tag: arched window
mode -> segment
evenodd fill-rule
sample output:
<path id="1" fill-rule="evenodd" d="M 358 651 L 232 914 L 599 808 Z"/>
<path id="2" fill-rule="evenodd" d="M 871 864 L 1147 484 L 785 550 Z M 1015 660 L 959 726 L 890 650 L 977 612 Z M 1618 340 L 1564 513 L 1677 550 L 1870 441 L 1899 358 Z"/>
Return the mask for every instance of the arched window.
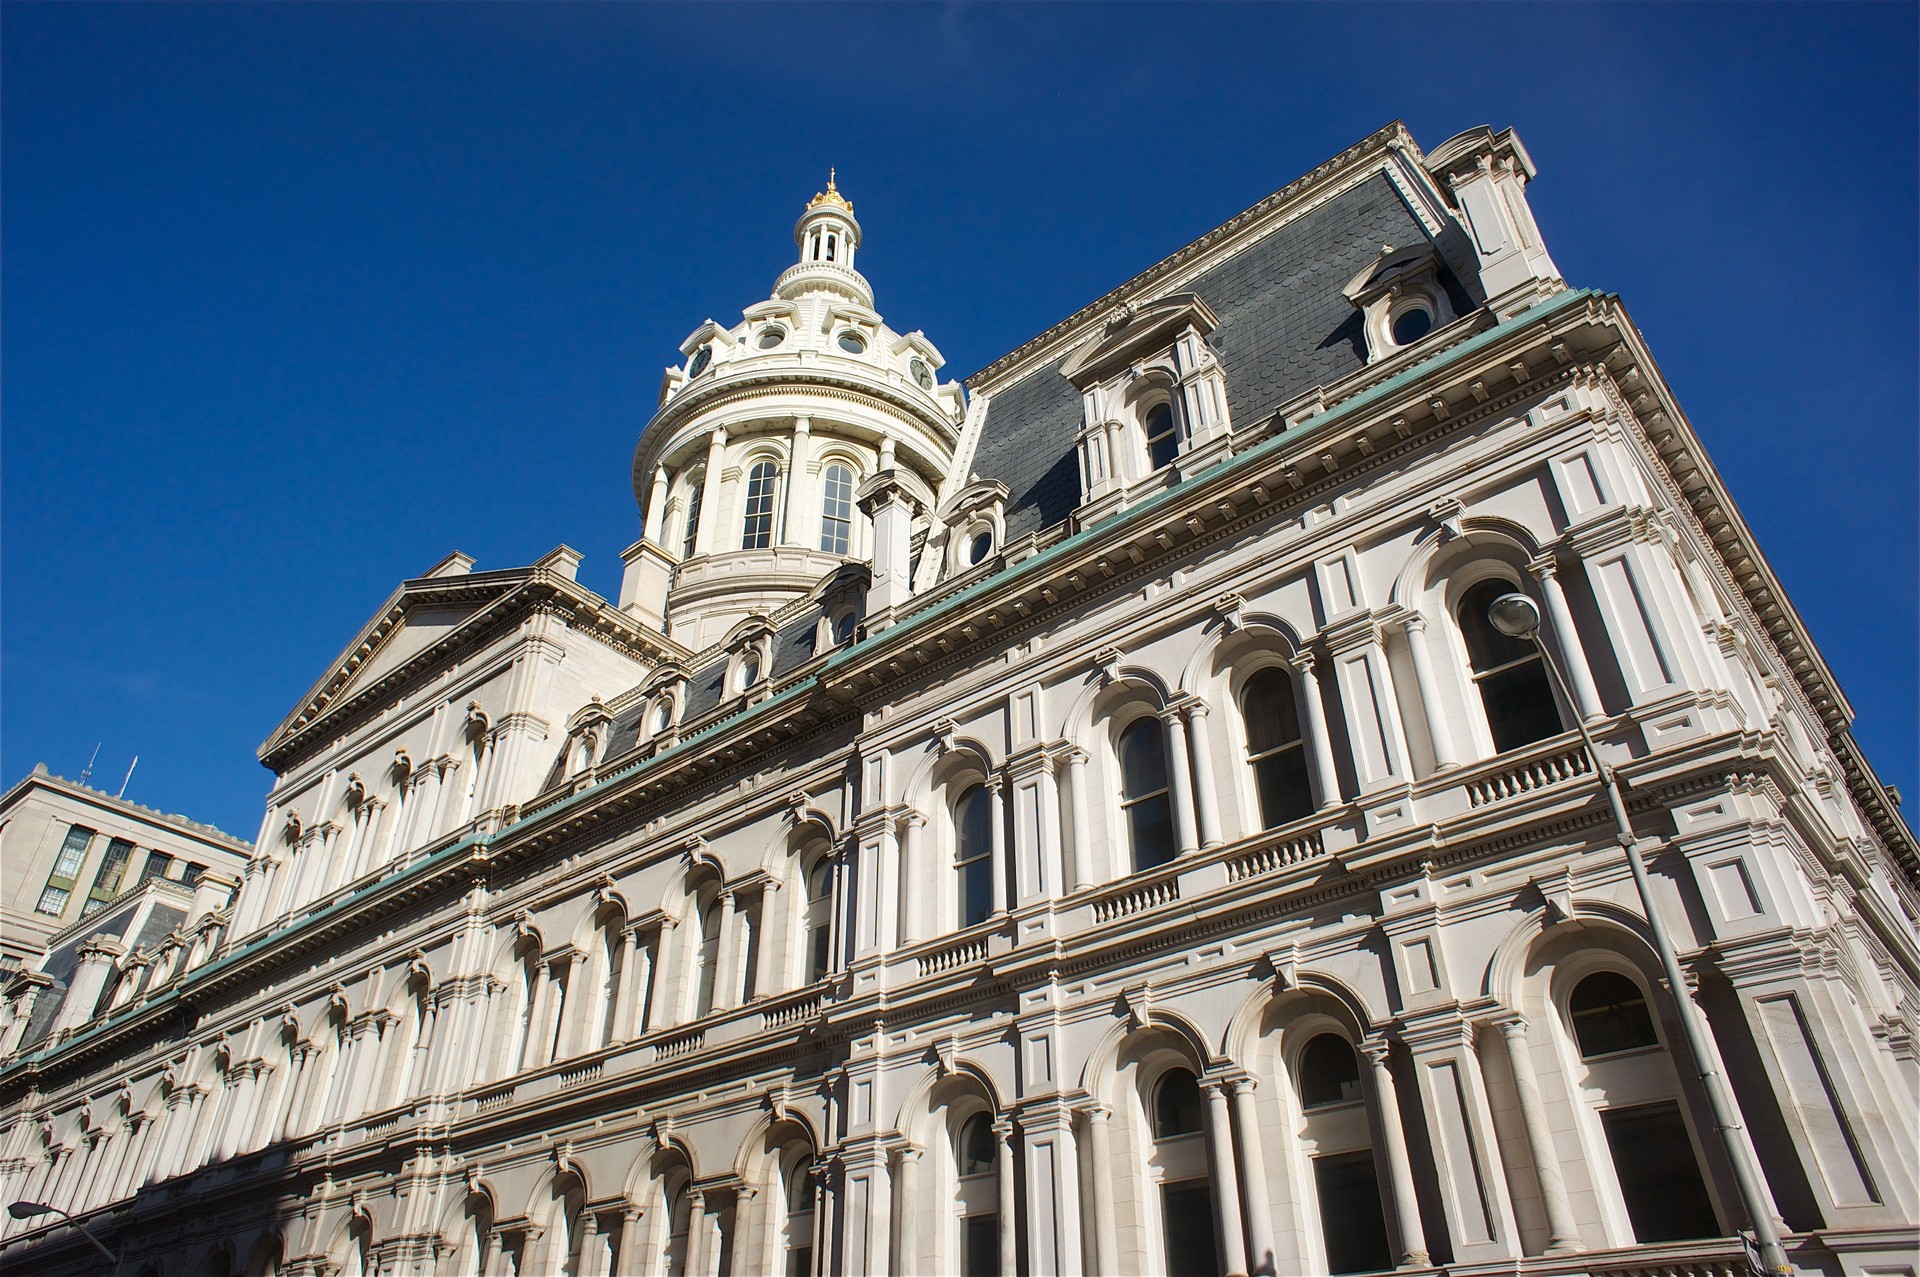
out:
<path id="1" fill-rule="evenodd" d="M 958 925 L 964 929 L 983 922 L 993 913 L 992 798 L 985 786 L 975 785 L 966 790 L 955 804 L 953 812 L 955 835 L 955 863 L 959 909 Z"/>
<path id="2" fill-rule="evenodd" d="M 695 472 L 689 480 L 682 543 L 682 558 L 692 557 L 695 553 L 704 494 L 705 470 Z"/>
<path id="3" fill-rule="evenodd" d="M 847 608 L 835 616 L 831 624 L 831 638 L 834 646 L 845 646 L 853 641 L 857 632 L 858 618 L 857 614 L 852 608 Z"/>
<path id="4" fill-rule="evenodd" d="M 811 1172 L 812 1154 L 805 1150 L 782 1164 L 782 1199 L 785 1209 L 782 1245 L 786 1258 L 784 1269 L 785 1277 L 813 1277 L 813 1259 L 814 1196 Z"/>
<path id="5" fill-rule="evenodd" d="M 754 464 L 749 473 L 746 496 L 741 549 L 767 548 L 771 543 L 777 484 L 777 468 L 771 460 L 763 460 Z"/>
<path id="6" fill-rule="evenodd" d="M 1324 1033 L 1312 1039 L 1302 1053 L 1299 1068 L 1299 1091 L 1302 1108 L 1309 1109 L 1357 1102 L 1362 1099 L 1358 1063 L 1354 1050 L 1344 1038 L 1332 1033 Z"/>
<path id="7" fill-rule="evenodd" d="M 715 986 L 720 949 L 720 903 L 716 900 L 707 905 L 701 916 L 701 938 L 698 956 L 698 980 L 696 993 L 695 1016 L 705 1015 L 713 1009 L 715 1004 Z"/>
<path id="8" fill-rule="evenodd" d="M 1143 871 L 1171 861 L 1176 854 L 1168 776 L 1165 734 L 1157 719 L 1142 716 L 1123 731 L 1117 744 L 1121 776 L 1121 804 L 1130 836 L 1135 871 Z"/>
<path id="9" fill-rule="evenodd" d="M 539 957 L 533 945 L 527 945 L 517 964 L 519 980 L 517 994 L 516 1020 L 513 1027 L 514 1045 L 510 1058 L 510 1071 L 517 1071 L 532 1067 L 533 1041 L 534 1037 L 535 995 L 538 987 Z"/>
<path id="10" fill-rule="evenodd" d="M 1154 1138 L 1158 1140 L 1197 1134 L 1203 1130 L 1204 1105 L 1197 1079 L 1191 1071 L 1183 1068 L 1172 1068 L 1163 1073 L 1154 1090 Z"/>
<path id="11" fill-rule="evenodd" d="M 1363 1102 L 1357 1057 L 1351 1044 L 1337 1033 L 1324 1032 L 1310 1038 L 1296 1062 L 1296 1091 L 1304 1119 L 1301 1134 L 1311 1147 L 1310 1158 L 1328 1274 L 1376 1271 L 1392 1267 L 1383 1200 L 1372 1148 L 1372 1116 Z M 1397 1114 L 1383 1114 L 1381 1120 L 1397 1120 Z"/>
<path id="12" fill-rule="evenodd" d="M 667 1277 L 685 1277 L 692 1220 L 692 1201 L 687 1180 L 682 1176 L 663 1187 L 665 1238 L 662 1268 Z"/>
<path id="13" fill-rule="evenodd" d="M 749 651 L 741 659 L 739 669 L 739 690 L 743 692 L 757 683 L 762 675 L 761 662 L 757 651 Z"/>
<path id="14" fill-rule="evenodd" d="M 833 861 L 823 854 L 815 864 L 808 876 L 804 926 L 806 933 L 804 982 L 809 984 L 824 978 L 830 971 Z"/>
<path id="15" fill-rule="evenodd" d="M 851 468 L 835 462 L 826 467 L 822 477 L 822 517 L 820 549 L 827 553 L 844 556 L 850 552 L 854 483 Z"/>
<path id="16" fill-rule="evenodd" d="M 1571 1026 L 1583 1060 L 1660 1045 L 1649 1009 L 1640 987 L 1625 975 L 1612 971 L 1600 971 L 1581 979 L 1569 998 L 1568 1009 Z"/>
<path id="17" fill-rule="evenodd" d="M 1305 745 L 1299 723 L 1294 683 L 1286 672 L 1270 666 L 1251 676 L 1242 694 L 1242 708 L 1247 737 L 1249 762 L 1252 766 L 1263 826 L 1271 829 L 1312 814 L 1313 800 L 1307 769 Z"/>
<path id="18" fill-rule="evenodd" d="M 1167 403 L 1161 402 L 1149 409 L 1143 422 L 1151 469 L 1162 469 L 1174 461 L 1178 453 L 1179 439 L 1172 407 Z"/>
<path id="19" fill-rule="evenodd" d="M 1660 1044 L 1650 1008 L 1640 984 L 1619 971 L 1601 970 L 1581 978 L 1569 995 L 1566 1009 L 1569 1028 L 1580 1052 L 1583 1073 L 1577 1091 L 1592 1102 L 1611 1157 L 1622 1202 L 1636 1242 L 1653 1243 L 1723 1235 L 1678 1098 L 1678 1077 Z"/>
<path id="20" fill-rule="evenodd" d="M 1185 1067 L 1170 1067 L 1154 1083 L 1151 1104 L 1151 1164 L 1159 1186 L 1166 1255 L 1163 1270 L 1171 1277 L 1212 1277 L 1221 1271 L 1216 1246 L 1215 1206 L 1206 1154 L 1204 1103 L 1195 1073 Z"/>
<path id="21" fill-rule="evenodd" d="M 1470 587 L 1462 597 L 1456 614 L 1495 749 L 1504 753 L 1563 731 L 1553 692 L 1539 650 L 1532 642 L 1507 636 L 1492 626 L 1487 612 L 1494 599 L 1514 590 L 1508 582 L 1492 578 Z"/>
<path id="22" fill-rule="evenodd" d="M 601 929 L 601 952 L 597 955 L 599 980 L 598 997 L 593 1009 L 598 1021 L 594 1040 L 589 1046 L 596 1048 L 611 1044 L 614 1039 L 616 1018 L 622 995 L 621 987 L 624 974 L 624 945 L 622 935 L 624 919 L 616 914 L 606 920 Z"/>
<path id="23" fill-rule="evenodd" d="M 959 1271 L 962 1277 L 998 1277 L 1001 1272 L 998 1219 L 998 1143 L 990 1114 L 983 1112 L 966 1119 L 956 1135 L 954 1153 L 958 1179 L 955 1205 L 959 1216 Z"/>

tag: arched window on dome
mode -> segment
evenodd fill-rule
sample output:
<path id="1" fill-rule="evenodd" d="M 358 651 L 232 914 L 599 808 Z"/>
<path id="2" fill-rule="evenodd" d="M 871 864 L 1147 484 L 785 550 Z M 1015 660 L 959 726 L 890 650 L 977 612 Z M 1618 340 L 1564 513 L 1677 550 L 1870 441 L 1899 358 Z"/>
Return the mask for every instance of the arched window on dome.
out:
<path id="1" fill-rule="evenodd" d="M 778 469 L 772 460 L 763 460 L 754 464 L 749 473 L 746 496 L 741 549 L 766 549 L 771 543 L 778 482 Z"/>
<path id="2" fill-rule="evenodd" d="M 1248 749 L 1248 763 L 1252 767 L 1263 827 L 1270 829 L 1310 815 L 1314 808 L 1304 740 L 1298 718 L 1295 688 L 1291 677 L 1282 669 L 1270 666 L 1255 673 L 1246 683 L 1241 699 Z"/>
<path id="3" fill-rule="evenodd" d="M 834 463 L 827 466 L 822 476 L 822 516 L 820 548 L 824 552 L 844 556 L 850 552 L 853 506 L 854 479 L 852 470 L 846 465 Z"/>
<path id="4" fill-rule="evenodd" d="M 1476 685 L 1496 751 L 1505 752 L 1557 734 L 1564 729 L 1539 649 L 1532 642 L 1503 634 L 1490 623 L 1489 606 L 1501 595 L 1515 591 L 1510 582 L 1493 578 L 1476 583 L 1462 594 L 1456 617 L 1469 659 L 1472 681 Z"/>
<path id="5" fill-rule="evenodd" d="M 1172 861 L 1176 851 L 1172 816 L 1165 730 L 1157 719 L 1145 715 L 1128 726 L 1119 736 L 1117 751 L 1121 777 L 1121 806 L 1129 832 L 1135 872 L 1143 871 Z"/>
<path id="6" fill-rule="evenodd" d="M 973 785 L 963 792 L 953 808 L 955 839 L 954 865 L 958 879 L 956 895 L 959 903 L 958 925 L 963 929 L 984 922 L 993 912 L 992 809 L 992 798 L 984 785 Z"/>

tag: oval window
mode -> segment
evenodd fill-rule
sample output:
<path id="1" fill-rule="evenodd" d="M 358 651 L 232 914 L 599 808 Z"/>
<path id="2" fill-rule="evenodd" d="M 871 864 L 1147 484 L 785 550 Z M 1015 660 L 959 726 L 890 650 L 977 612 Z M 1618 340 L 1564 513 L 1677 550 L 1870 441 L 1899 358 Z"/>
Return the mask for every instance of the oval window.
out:
<path id="1" fill-rule="evenodd" d="M 710 365 L 712 354 L 711 346 L 703 346 L 693 357 L 688 366 L 687 377 L 691 379 L 699 377 Z"/>
<path id="2" fill-rule="evenodd" d="M 991 552 L 993 543 L 991 533 L 987 531 L 980 531 L 973 536 L 968 545 L 968 561 L 970 565 L 976 565 L 982 562 Z"/>
<path id="3" fill-rule="evenodd" d="M 752 687 L 759 681 L 761 674 L 760 660 L 758 654 L 750 653 L 743 660 L 741 665 L 740 684 L 742 690 Z"/>
<path id="4" fill-rule="evenodd" d="M 914 357 L 910 362 L 909 369 L 914 380 L 922 390 L 930 392 L 934 389 L 934 380 L 929 366 L 922 360 Z"/>
<path id="5" fill-rule="evenodd" d="M 859 333 L 852 330 L 846 330 L 838 335 L 837 344 L 842 351 L 851 354 L 862 354 L 866 348 L 866 341 Z"/>
<path id="6" fill-rule="evenodd" d="M 776 325 L 770 325 L 760 333 L 757 343 L 759 350 L 770 350 L 778 347 L 784 342 L 786 334 L 784 329 Z"/>
<path id="7" fill-rule="evenodd" d="M 1425 336 L 1433 327 L 1433 317 L 1430 311 L 1419 305 L 1404 310 L 1393 318 L 1391 326 L 1391 337 L 1397 345 L 1408 345 Z"/>

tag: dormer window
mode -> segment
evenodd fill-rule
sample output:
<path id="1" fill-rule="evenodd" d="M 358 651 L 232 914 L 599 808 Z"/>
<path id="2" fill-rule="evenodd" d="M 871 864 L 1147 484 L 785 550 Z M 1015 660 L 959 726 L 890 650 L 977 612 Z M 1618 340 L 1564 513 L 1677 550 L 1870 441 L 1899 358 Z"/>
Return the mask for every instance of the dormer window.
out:
<path id="1" fill-rule="evenodd" d="M 762 674 L 760 658 L 757 652 L 749 652 L 741 659 L 738 680 L 739 690 L 743 692 L 760 681 Z"/>
<path id="2" fill-rule="evenodd" d="M 858 332 L 852 329 L 842 330 L 837 339 L 837 345 L 844 352 L 849 354 L 858 355 L 865 352 L 867 345 L 865 338 Z"/>
<path id="3" fill-rule="evenodd" d="M 1371 362 L 1379 360 L 1417 343 L 1439 326 L 1455 317 L 1442 279 L 1443 265 L 1434 246 L 1424 242 L 1409 248 L 1382 247 L 1378 256 L 1355 276 L 1342 291 L 1360 312 Z"/>
<path id="4" fill-rule="evenodd" d="M 969 566 L 981 564 L 991 553 L 993 548 L 993 537 L 990 529 L 980 529 L 973 534 L 968 542 L 967 557 Z"/>
<path id="5" fill-rule="evenodd" d="M 762 350 L 771 350 L 779 347 L 784 341 L 786 337 L 786 332 L 784 328 L 778 325 L 769 325 L 761 331 L 757 340 L 757 347 Z"/>
<path id="6" fill-rule="evenodd" d="M 857 630 L 858 618 L 856 613 L 850 608 L 843 611 L 834 618 L 831 625 L 831 633 L 832 641 L 835 646 L 845 646 L 854 640 Z"/>

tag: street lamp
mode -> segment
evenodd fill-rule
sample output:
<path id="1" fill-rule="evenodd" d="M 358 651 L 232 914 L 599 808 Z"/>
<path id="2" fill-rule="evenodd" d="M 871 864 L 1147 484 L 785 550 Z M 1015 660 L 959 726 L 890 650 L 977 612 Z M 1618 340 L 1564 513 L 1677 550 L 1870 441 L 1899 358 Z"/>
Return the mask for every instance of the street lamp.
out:
<path id="1" fill-rule="evenodd" d="M 1768 1273 L 1792 1273 L 1761 1184 L 1759 1172 L 1741 1135 L 1740 1114 L 1719 1070 L 1707 1028 L 1690 996 L 1672 941 L 1653 898 L 1639 842 L 1633 832 L 1619 779 L 1601 757 L 1588 727 L 1577 712 L 1573 716 L 1590 763 L 1600 781 L 1647 921 L 1649 932 L 1677 1006 L 1680 1028 L 1706 1093 L 1715 1127 Z M 1489 606 L 1488 621 L 1504 635 L 1532 642 L 1542 657 L 1557 694 L 1568 704 L 1574 703 L 1553 654 L 1540 637 L 1540 611 L 1528 595 L 1511 592 L 1498 596 Z"/>
<path id="2" fill-rule="evenodd" d="M 15 1219 L 25 1220 L 48 1214 L 57 1214 L 73 1225 L 112 1264 L 118 1265 L 118 1257 L 102 1243 L 94 1234 L 67 1212 L 47 1204 L 19 1200 L 11 1203 L 6 1210 Z"/>

